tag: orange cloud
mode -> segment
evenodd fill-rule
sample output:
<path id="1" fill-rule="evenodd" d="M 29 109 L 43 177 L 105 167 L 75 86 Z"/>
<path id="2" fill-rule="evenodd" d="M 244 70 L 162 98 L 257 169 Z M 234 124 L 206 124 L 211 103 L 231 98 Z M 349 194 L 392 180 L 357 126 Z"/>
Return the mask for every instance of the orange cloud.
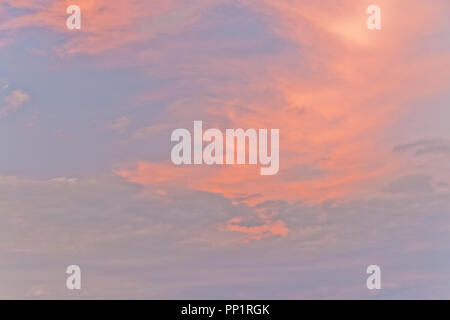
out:
<path id="1" fill-rule="evenodd" d="M 175 167 L 171 165 L 140 162 L 135 170 L 121 173 L 126 178 L 143 184 L 181 186 L 198 190 L 221 193 L 230 198 L 245 195 L 261 194 L 261 198 L 250 198 L 248 204 L 268 199 L 303 200 L 317 202 L 325 200 L 356 196 L 375 190 L 372 186 L 393 174 L 405 164 L 393 155 L 384 133 L 410 110 L 410 102 L 418 98 L 444 90 L 450 74 L 446 66 L 449 57 L 435 49 L 425 54 L 417 53 L 421 38 L 439 27 L 436 17 L 440 15 L 443 4 L 403 1 L 379 1 L 383 16 L 383 30 L 374 32 L 365 27 L 367 1 L 327 2 L 265 0 L 261 1 L 244 1 L 250 8 L 266 13 L 274 32 L 297 44 L 297 51 L 284 52 L 266 60 L 204 60 L 205 73 L 215 72 L 248 79 L 248 87 L 230 84 L 226 87 L 216 88 L 211 84 L 213 92 L 225 93 L 225 98 L 212 99 L 200 105 L 191 104 L 168 107 L 170 121 L 187 123 L 187 129 L 193 125 L 185 121 L 194 113 L 206 120 L 204 126 L 224 128 L 280 128 L 280 174 L 272 177 L 260 177 L 256 167 L 225 166 L 212 168 L 200 167 Z M 312 177 L 296 176 L 295 168 L 300 166 L 308 167 L 323 173 Z M 408 18 L 404 13 L 408 8 Z M 410 19 L 411 15 L 418 19 Z"/>
<path id="2" fill-rule="evenodd" d="M 289 229 L 285 226 L 284 222 L 279 220 L 275 221 L 266 220 L 264 224 L 259 226 L 251 227 L 244 226 L 240 225 L 241 221 L 241 218 L 233 218 L 224 225 L 219 226 L 221 231 L 229 231 L 247 234 L 249 237 L 245 240 L 260 240 L 267 237 L 274 236 L 280 236 L 285 237 L 289 233 Z"/>

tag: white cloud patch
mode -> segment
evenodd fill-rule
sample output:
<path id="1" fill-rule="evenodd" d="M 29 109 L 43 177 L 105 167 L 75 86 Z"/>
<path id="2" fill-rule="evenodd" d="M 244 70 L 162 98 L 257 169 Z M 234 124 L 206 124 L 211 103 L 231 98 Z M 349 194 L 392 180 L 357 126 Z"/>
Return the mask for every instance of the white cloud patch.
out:
<path id="1" fill-rule="evenodd" d="M 6 117 L 9 113 L 13 112 L 21 108 L 30 99 L 29 95 L 25 92 L 21 90 L 14 90 L 4 99 L 4 103 L 2 107 L 0 109 L 0 118 Z"/>

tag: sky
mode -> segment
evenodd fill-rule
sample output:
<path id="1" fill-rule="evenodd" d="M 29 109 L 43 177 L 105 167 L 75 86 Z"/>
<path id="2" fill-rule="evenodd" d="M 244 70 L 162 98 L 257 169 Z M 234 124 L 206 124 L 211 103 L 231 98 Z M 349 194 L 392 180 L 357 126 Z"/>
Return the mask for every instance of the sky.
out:
<path id="1" fill-rule="evenodd" d="M 327 0 L 321 1 L 293 0 L 0 0 L 0 146 L 3 151 L 0 161 L 0 299 L 450 299 L 450 113 L 450 3 L 446 0 Z M 261 176 L 257 165 L 175 166 L 171 161 L 171 133 L 179 127 L 192 131 L 195 120 L 203 121 L 204 128 L 280 129 L 280 167 L 277 175 Z M 66 290 L 66 269 L 68 265 L 79 265 L 82 271 L 82 290 Z M 373 3 L 381 7 L 382 30 L 368 30 L 366 8 Z M 66 29 L 66 7 L 77 4 L 81 9 L 81 30 Z M 381 267 L 382 290 L 368 290 L 366 269 L 370 264 Z"/>

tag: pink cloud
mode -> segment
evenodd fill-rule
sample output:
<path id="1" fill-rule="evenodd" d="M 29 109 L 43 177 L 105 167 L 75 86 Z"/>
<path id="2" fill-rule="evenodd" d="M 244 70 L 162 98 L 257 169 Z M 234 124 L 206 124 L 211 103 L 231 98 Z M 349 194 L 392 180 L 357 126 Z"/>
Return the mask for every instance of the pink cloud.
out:
<path id="1" fill-rule="evenodd" d="M 80 0 L 75 3 L 81 8 L 82 30 L 68 30 L 65 24 L 69 15 L 65 13 L 67 8 L 75 2 L 70 0 L 46 0 L 38 1 L 16 0 L 7 0 L 1 8 L 0 15 L 3 21 L 0 25 L 0 30 L 12 34 L 22 29 L 32 27 L 40 27 L 47 28 L 54 32 L 65 35 L 65 42 L 54 50 L 61 56 L 79 53 L 90 54 L 98 54 L 113 49 L 129 45 L 142 43 L 150 40 L 160 33 L 180 30 L 195 19 L 196 12 L 209 3 L 202 0 L 191 2 L 175 0 L 160 0 L 148 2 L 139 0 L 120 0 L 112 1 Z M 20 15 L 9 18 L 6 6 L 24 10 Z M 7 41 L 6 37 L 0 41 Z"/>
<path id="2" fill-rule="evenodd" d="M 231 198 L 236 194 L 261 194 L 262 198 L 249 200 L 250 203 L 269 199 L 302 200 L 318 202 L 328 199 L 343 199 L 371 194 L 387 179 L 406 166 L 403 160 L 394 154 L 385 133 L 411 111 L 411 102 L 426 96 L 444 92 L 450 76 L 450 71 L 446 67 L 449 55 L 431 48 L 425 54 L 418 54 L 416 49 L 423 45 L 420 39 L 440 28 L 442 21 L 435 16 L 441 16 L 447 4 L 443 2 L 433 3 L 402 1 L 379 1 L 383 14 L 383 29 L 377 33 L 367 29 L 365 23 L 367 16 L 365 10 L 369 2 L 353 1 L 346 2 L 276 1 L 244 1 L 250 8 L 264 13 L 275 33 L 297 44 L 297 51 L 284 52 L 265 59 L 206 59 L 196 72 L 224 74 L 240 81 L 219 87 L 212 83 L 207 86 L 219 98 L 176 102 L 167 108 L 167 113 L 162 120 L 168 123 L 185 124 L 189 129 L 193 124 L 186 121 L 193 114 L 201 115 L 207 127 L 232 128 L 280 128 L 280 144 L 281 170 L 279 175 L 272 177 L 261 177 L 251 168 L 242 169 L 236 166 L 229 166 L 210 168 L 175 167 L 159 163 L 158 181 L 172 186 L 181 185 L 187 188 L 221 193 Z M 308 179 L 283 179 L 283 170 L 291 170 L 302 165 L 317 169 L 324 174 Z M 131 175 L 133 180 L 145 184 L 153 184 L 151 177 L 155 163 L 139 163 Z M 419 17 L 414 22 L 405 16 L 405 7 L 410 14 Z M 242 78 L 249 84 L 243 88 L 241 84 Z"/>

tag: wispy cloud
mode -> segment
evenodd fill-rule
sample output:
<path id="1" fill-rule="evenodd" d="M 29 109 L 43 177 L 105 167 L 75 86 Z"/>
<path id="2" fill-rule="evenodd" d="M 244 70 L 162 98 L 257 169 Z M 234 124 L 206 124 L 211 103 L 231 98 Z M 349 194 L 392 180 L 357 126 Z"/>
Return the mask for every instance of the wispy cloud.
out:
<path id="1" fill-rule="evenodd" d="M 121 134 L 125 132 L 125 130 L 129 127 L 132 122 L 132 117 L 128 117 L 130 116 L 126 117 L 121 117 L 113 121 L 108 125 L 108 129 L 113 130 Z"/>
<path id="2" fill-rule="evenodd" d="M 68 0 L 61 1 L 57 0 L 31 1 L 13 0 L 7 0 L 2 5 L 3 21 L 0 25 L 0 29 L 5 35 L 4 42 L 16 32 L 25 28 L 36 27 L 48 28 L 53 32 L 64 35 L 66 41 L 60 46 L 54 48 L 56 53 L 61 56 L 65 56 L 79 53 L 86 54 L 98 54 L 113 49 L 120 48 L 127 45 L 141 44 L 152 39 L 159 34 L 179 30 L 192 22 L 203 8 L 214 1 L 197 0 L 193 1 L 175 0 L 144 2 L 139 0 L 97 1 L 91 0 L 81 0 L 76 3 L 81 8 L 82 16 L 82 29 L 75 31 L 66 30 L 65 24 L 67 17 L 66 8 L 74 3 Z M 12 9 L 18 9 L 19 14 L 10 17 L 7 11 Z"/>
<path id="3" fill-rule="evenodd" d="M 0 107 L 0 118 L 4 118 L 5 117 L 12 112 L 16 111 L 24 106 L 25 103 L 30 99 L 29 95 L 25 92 L 21 90 L 13 90 L 6 98 L 5 96 L 4 102 L 2 107 Z"/>

